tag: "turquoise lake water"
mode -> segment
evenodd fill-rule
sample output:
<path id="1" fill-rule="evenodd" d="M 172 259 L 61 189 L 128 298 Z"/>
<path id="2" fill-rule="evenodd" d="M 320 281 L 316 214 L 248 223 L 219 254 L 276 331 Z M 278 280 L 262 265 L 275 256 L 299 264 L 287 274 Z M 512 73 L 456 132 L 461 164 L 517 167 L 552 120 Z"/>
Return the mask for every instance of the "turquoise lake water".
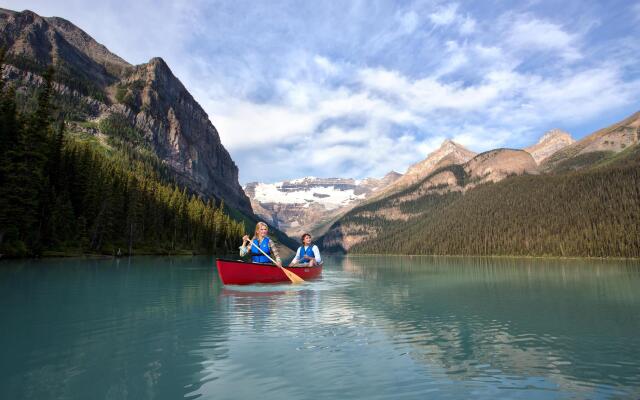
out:
<path id="1" fill-rule="evenodd" d="M 364 257 L 327 257 L 322 279 L 302 285 L 222 287 L 211 257 L 136 257 L 129 259 L 3 261 L 0 265 L 0 392 L 2 399 L 441 399 L 485 398 L 568 399 L 640 398 L 640 262 L 634 261 L 554 260 L 490 258 Z"/>

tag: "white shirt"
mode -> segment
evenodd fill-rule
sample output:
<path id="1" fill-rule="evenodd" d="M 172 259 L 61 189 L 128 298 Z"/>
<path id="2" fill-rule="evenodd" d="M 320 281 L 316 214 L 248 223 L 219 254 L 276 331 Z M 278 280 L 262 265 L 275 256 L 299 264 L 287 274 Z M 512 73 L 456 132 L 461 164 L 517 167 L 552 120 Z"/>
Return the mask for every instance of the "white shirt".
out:
<path id="1" fill-rule="evenodd" d="M 315 244 L 311 247 L 315 257 L 316 263 L 321 264 L 322 262 L 321 256 L 318 248 Z M 294 264 L 300 262 L 305 263 L 309 261 L 305 260 L 300 260 L 299 255 L 300 255 L 300 251 L 302 248 L 302 246 L 297 249 L 296 254 L 294 258 L 290 264 Z M 308 247 L 309 246 L 304 246 L 304 248 L 305 254 Z"/>

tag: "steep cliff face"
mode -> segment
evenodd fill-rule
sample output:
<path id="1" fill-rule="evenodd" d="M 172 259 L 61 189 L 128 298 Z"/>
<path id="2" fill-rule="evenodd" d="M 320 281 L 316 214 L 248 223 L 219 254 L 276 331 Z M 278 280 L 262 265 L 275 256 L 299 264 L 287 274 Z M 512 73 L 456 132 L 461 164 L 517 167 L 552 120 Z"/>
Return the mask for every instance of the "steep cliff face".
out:
<path id="1" fill-rule="evenodd" d="M 222 199 L 229 205 L 247 214 L 252 214 L 250 202 L 238 182 L 238 169 L 221 142 L 218 133 L 205 112 L 161 58 L 154 58 L 145 64 L 133 66 L 111 52 L 69 21 L 57 17 L 43 18 L 30 11 L 18 12 L 0 9 L 0 45 L 7 49 L 7 64 L 2 75 L 25 92 L 31 90 L 42 82 L 41 75 L 47 66 L 54 65 L 56 69 L 56 93 L 75 103 L 73 111 L 75 119 L 97 122 L 116 114 L 124 119 L 144 137 L 145 143 L 170 169 L 179 181 L 197 193 Z"/>
<path id="2" fill-rule="evenodd" d="M 228 204 L 243 211 L 251 213 L 251 207 L 249 201 L 238 182 L 238 169 L 221 142 L 217 131 L 210 121 L 208 116 L 178 79 L 173 74 L 165 62 L 160 58 L 153 58 L 149 63 L 137 66 L 133 71 L 115 85 L 116 90 L 125 91 L 126 105 L 118 104 L 109 107 L 106 113 L 121 113 L 127 116 L 135 127 L 142 132 L 158 156 L 168 164 L 181 180 L 192 189 L 204 194 L 214 195 L 225 200 Z"/>

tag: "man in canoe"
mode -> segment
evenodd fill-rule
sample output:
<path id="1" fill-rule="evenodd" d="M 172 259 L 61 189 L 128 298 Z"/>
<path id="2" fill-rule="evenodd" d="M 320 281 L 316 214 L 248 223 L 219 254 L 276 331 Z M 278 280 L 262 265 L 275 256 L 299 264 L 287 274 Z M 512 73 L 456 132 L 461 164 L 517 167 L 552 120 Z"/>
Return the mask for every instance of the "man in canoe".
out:
<path id="1" fill-rule="evenodd" d="M 270 263 L 271 261 L 269 257 L 275 261 L 276 265 L 282 268 L 282 263 L 277 248 L 267 235 L 268 231 L 268 227 L 266 223 L 262 222 L 258 222 L 255 229 L 253 239 L 250 239 L 248 235 L 243 236 L 243 243 L 240 249 L 240 256 L 242 257 L 249 253 L 253 263 Z"/>
<path id="2" fill-rule="evenodd" d="M 301 237 L 302 242 L 302 246 L 299 247 L 293 260 L 291 261 L 290 266 L 306 266 L 313 267 L 321 265 L 322 263 L 321 255 L 317 246 L 311 244 L 311 235 L 305 232 Z"/>

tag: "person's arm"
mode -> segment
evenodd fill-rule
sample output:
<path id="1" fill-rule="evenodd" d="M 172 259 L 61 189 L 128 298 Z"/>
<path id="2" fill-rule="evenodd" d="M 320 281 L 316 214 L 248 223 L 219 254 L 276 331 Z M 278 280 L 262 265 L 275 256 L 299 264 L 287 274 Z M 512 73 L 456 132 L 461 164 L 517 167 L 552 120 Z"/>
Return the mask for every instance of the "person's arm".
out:
<path id="1" fill-rule="evenodd" d="M 315 259 L 318 264 L 321 264 L 322 262 L 322 261 L 319 249 L 318 248 L 316 245 L 313 245 L 312 249 L 315 256 Z"/>
<path id="2" fill-rule="evenodd" d="M 278 266 L 282 266 L 282 262 L 281 260 L 276 246 L 274 245 L 272 240 L 269 240 L 269 245 L 271 253 L 272 254 L 275 261 Z"/>
<path id="3" fill-rule="evenodd" d="M 248 251 L 247 247 L 246 247 L 243 245 L 239 247 L 239 253 L 240 257 L 243 257 L 247 255 Z"/>
<path id="4" fill-rule="evenodd" d="M 293 266 L 299 263 L 300 261 L 299 256 L 300 250 L 300 249 L 299 247 L 296 251 L 294 259 L 291 261 L 290 266 Z"/>
<path id="5" fill-rule="evenodd" d="M 240 257 L 244 257 L 250 250 L 250 246 L 251 240 L 250 240 L 248 235 L 245 235 L 243 238 L 243 243 L 239 248 L 239 253 Z"/>

